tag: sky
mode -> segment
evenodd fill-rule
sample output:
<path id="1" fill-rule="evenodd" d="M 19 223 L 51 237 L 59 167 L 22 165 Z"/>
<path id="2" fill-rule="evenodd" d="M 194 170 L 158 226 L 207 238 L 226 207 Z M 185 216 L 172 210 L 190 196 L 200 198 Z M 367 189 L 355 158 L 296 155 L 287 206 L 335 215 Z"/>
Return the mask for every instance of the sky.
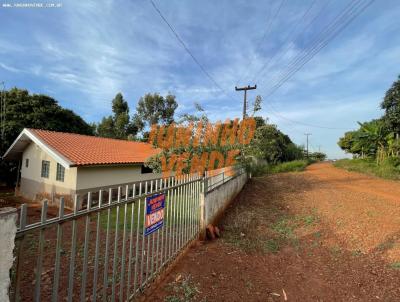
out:
<path id="1" fill-rule="evenodd" d="M 4 3 L 13 4 L 22 2 L 0 0 L 0 82 L 4 80 L 6 88 L 16 87 L 27 89 L 31 92 L 47 94 L 59 101 L 60 105 L 73 110 L 88 122 L 97 122 L 111 113 L 111 101 L 118 92 L 122 93 L 133 113 L 139 98 L 149 92 L 176 94 L 178 105 L 177 115 L 194 112 L 194 103 L 200 103 L 213 122 L 242 116 L 243 92 L 235 92 L 235 86 L 257 85 L 257 90 L 248 91 L 249 104 L 260 94 L 263 98 L 262 110 L 257 113 L 275 124 L 297 144 L 305 144 L 305 133 L 310 133 L 310 150 L 327 152 L 329 158 L 347 157 L 336 144 L 344 132 L 358 128 L 357 122 L 380 117 L 382 113 L 379 107 L 386 91 L 397 78 L 400 72 L 400 0 L 375 1 L 302 66 L 300 59 L 320 37 L 328 37 L 329 24 L 344 25 L 345 19 L 333 24 L 348 5 L 363 5 L 368 0 L 291 0 L 251 1 L 239 0 L 203 1 L 153 0 L 156 5 L 212 80 L 206 75 L 185 50 L 148 0 L 110 0 L 98 1 L 58 0 L 40 2 L 60 4 L 58 8 L 29 8 L 3 7 Z M 296 67 L 300 68 L 290 77 L 284 76 Z"/>

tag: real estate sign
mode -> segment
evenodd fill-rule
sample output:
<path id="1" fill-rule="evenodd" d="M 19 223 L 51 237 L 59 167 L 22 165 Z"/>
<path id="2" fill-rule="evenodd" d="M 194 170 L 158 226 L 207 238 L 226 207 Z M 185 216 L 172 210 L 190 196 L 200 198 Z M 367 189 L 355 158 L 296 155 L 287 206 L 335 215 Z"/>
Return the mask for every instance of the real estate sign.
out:
<path id="1" fill-rule="evenodd" d="M 165 196 L 165 194 L 156 194 L 146 198 L 146 211 L 145 232 L 145 236 L 147 236 L 159 229 L 163 226 L 164 218 Z"/>

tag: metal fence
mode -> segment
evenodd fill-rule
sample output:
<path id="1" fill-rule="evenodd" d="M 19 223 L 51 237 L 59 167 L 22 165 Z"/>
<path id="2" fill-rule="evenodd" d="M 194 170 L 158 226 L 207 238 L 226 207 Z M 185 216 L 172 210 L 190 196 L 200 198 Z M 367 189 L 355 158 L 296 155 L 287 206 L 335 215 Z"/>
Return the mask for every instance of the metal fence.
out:
<path id="1" fill-rule="evenodd" d="M 203 178 L 197 175 L 187 175 L 180 178 L 172 177 L 142 182 L 116 188 L 109 188 L 89 193 L 85 196 L 75 196 L 73 212 L 64 208 L 64 198 L 60 199 L 58 214 L 44 202 L 41 208 L 29 208 L 24 204 L 20 209 L 19 227 L 17 232 L 15 254 L 16 260 L 11 273 L 12 285 L 9 293 L 13 301 L 125 301 L 131 299 L 143 290 L 150 281 L 194 239 L 198 236 L 200 228 L 200 194 L 204 188 Z M 156 194 L 165 194 L 165 202 L 163 227 L 146 236 L 146 199 Z M 32 221 L 40 214 L 40 221 Z"/>
<path id="2" fill-rule="evenodd" d="M 216 170 L 206 171 L 205 172 L 205 188 L 206 192 L 212 191 L 213 190 L 219 186 L 225 183 L 234 177 L 241 174 L 245 172 L 244 168 L 240 167 L 241 168 L 237 167 L 232 166 L 228 167 L 224 167 Z"/>

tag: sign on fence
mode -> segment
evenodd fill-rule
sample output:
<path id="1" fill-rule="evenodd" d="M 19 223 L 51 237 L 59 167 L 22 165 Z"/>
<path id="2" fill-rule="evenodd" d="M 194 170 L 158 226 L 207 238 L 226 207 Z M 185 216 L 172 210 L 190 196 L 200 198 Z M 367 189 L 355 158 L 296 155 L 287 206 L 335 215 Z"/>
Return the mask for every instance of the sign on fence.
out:
<path id="1" fill-rule="evenodd" d="M 165 198 L 165 194 L 155 194 L 157 195 L 150 196 L 146 198 L 146 211 L 145 232 L 145 236 L 146 236 L 161 228 L 163 226 L 164 216 Z"/>

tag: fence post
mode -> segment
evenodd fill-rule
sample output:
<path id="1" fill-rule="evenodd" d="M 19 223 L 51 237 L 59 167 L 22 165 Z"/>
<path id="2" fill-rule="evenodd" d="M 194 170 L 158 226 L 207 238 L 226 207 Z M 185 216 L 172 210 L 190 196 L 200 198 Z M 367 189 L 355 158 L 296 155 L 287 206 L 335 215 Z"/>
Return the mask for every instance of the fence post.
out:
<path id="1" fill-rule="evenodd" d="M 8 291 L 10 284 L 10 270 L 12 267 L 14 259 L 13 255 L 13 251 L 15 243 L 15 238 L 17 230 L 17 209 L 9 207 L 0 208 L 0 256 L 0 301 L 9 301 Z"/>
<path id="2" fill-rule="evenodd" d="M 205 240 L 206 236 L 206 230 L 205 211 L 205 199 L 208 188 L 207 187 L 207 177 L 203 177 L 202 182 L 201 180 L 200 200 L 200 226 L 199 239 L 201 240 Z"/>

